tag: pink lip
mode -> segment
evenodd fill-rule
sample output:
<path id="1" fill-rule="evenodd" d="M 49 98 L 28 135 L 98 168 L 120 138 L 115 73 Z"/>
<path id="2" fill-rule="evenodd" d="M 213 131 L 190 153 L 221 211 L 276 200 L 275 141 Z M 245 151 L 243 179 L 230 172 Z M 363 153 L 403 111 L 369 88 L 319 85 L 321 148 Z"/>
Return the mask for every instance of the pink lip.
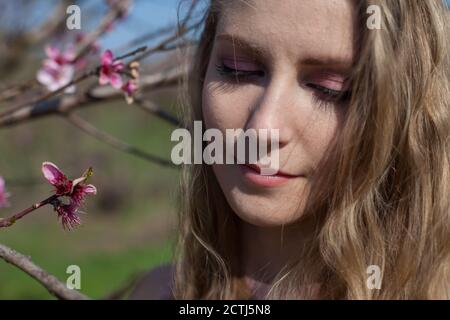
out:
<path id="1" fill-rule="evenodd" d="M 239 164 L 239 168 L 246 179 L 256 185 L 266 187 L 273 187 L 281 185 L 286 183 L 291 180 L 301 176 L 296 176 L 287 174 L 279 171 L 274 175 L 261 175 L 260 172 L 261 172 L 260 167 L 254 164 Z"/>

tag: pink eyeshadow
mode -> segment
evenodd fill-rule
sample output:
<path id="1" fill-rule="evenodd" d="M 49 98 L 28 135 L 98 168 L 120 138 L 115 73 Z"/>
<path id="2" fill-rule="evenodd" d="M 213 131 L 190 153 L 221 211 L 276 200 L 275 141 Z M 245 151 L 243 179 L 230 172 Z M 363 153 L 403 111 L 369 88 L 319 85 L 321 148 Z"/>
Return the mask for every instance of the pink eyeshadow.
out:
<path id="1" fill-rule="evenodd" d="M 325 72 L 321 72 L 310 76 L 308 78 L 308 82 L 312 82 L 317 85 L 318 85 L 334 90 L 338 91 L 345 90 L 346 84 L 346 79 L 344 76 L 334 73 Z"/>
<path id="2" fill-rule="evenodd" d="M 241 71 L 257 71 L 259 70 L 258 66 L 253 63 L 236 59 L 229 59 L 225 58 L 224 60 L 223 58 L 223 64 L 227 67 L 233 69 L 235 69 Z"/>

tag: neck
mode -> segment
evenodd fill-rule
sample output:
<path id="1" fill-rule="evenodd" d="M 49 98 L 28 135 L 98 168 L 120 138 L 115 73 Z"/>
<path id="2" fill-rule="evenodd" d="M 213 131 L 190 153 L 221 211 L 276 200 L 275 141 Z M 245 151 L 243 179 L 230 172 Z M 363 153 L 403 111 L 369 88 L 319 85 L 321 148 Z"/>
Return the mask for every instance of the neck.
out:
<path id="1" fill-rule="evenodd" d="M 241 275 L 257 297 L 264 297 L 268 292 L 276 276 L 291 262 L 300 255 L 304 244 L 311 230 L 311 224 L 305 221 L 300 224 L 287 226 L 263 227 L 255 226 L 241 220 L 239 220 L 240 250 L 240 265 Z"/>

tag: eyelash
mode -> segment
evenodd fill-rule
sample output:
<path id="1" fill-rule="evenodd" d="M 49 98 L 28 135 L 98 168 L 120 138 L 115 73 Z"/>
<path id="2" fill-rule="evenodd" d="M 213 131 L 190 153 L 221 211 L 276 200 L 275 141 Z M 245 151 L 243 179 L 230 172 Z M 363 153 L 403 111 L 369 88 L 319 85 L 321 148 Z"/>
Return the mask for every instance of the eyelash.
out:
<path id="1" fill-rule="evenodd" d="M 248 79 L 252 77 L 259 76 L 264 76 L 264 72 L 262 71 L 244 71 L 238 70 L 231 68 L 228 67 L 223 64 L 218 64 L 220 65 L 216 65 L 216 69 L 220 75 L 221 75 L 230 79 L 230 80 L 238 78 L 239 79 Z"/>
<path id="2" fill-rule="evenodd" d="M 314 91 L 313 98 L 315 103 L 316 103 L 321 107 L 329 107 L 330 104 L 341 104 L 346 103 L 349 99 L 351 94 L 349 90 L 345 91 L 339 91 L 311 83 L 308 83 L 306 86 Z M 264 71 L 243 71 L 234 69 L 228 67 L 223 64 L 216 64 L 216 69 L 219 74 L 231 80 L 241 79 L 244 80 L 249 80 L 256 76 L 264 76 Z"/>
<path id="3" fill-rule="evenodd" d="M 339 91 L 335 90 L 315 84 L 310 83 L 306 86 L 316 91 L 313 95 L 314 102 L 316 103 L 321 107 L 327 107 L 331 104 L 339 104 L 339 105 L 347 103 L 350 100 L 351 94 L 350 90 L 344 91 Z"/>

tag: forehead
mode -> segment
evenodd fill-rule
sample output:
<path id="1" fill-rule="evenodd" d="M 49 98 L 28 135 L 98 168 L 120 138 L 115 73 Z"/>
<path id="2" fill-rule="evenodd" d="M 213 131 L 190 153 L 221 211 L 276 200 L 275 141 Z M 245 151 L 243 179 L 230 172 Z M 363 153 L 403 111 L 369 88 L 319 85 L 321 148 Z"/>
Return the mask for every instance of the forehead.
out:
<path id="1" fill-rule="evenodd" d="M 339 60 L 351 59 L 354 55 L 355 11 L 351 0 L 229 0 L 224 2 L 222 15 L 218 24 L 216 36 L 225 34 L 234 35 L 242 39 L 248 39 L 254 46 L 270 52 L 271 56 L 282 55 L 294 59 L 304 56 L 313 57 L 330 55 Z"/>

